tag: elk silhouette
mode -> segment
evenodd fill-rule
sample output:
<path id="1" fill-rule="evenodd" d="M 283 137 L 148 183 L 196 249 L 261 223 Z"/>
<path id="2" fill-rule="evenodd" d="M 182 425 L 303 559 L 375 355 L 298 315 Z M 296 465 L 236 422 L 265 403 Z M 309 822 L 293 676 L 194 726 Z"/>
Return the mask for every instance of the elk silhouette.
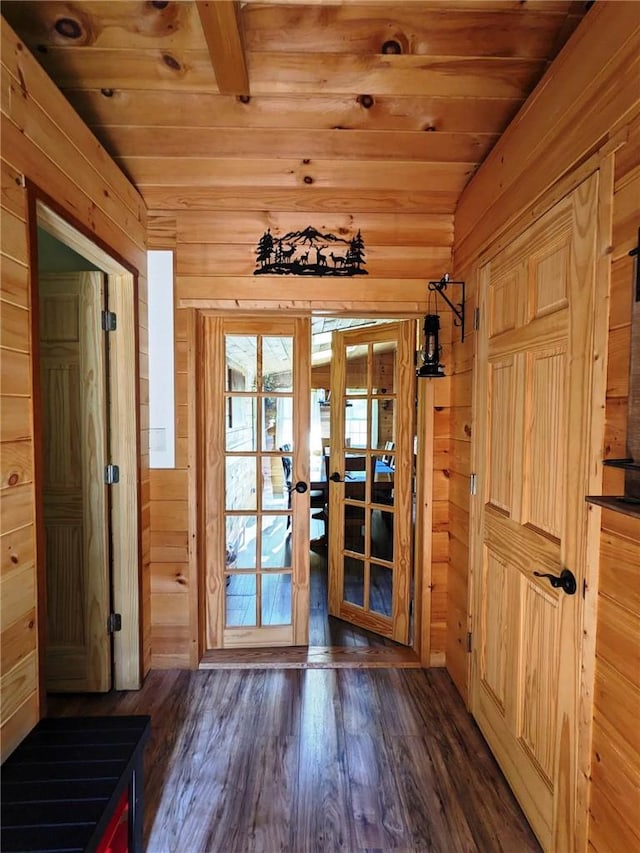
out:
<path id="1" fill-rule="evenodd" d="M 282 261 L 290 261 L 295 251 L 295 246 L 291 246 L 286 250 L 281 248 L 281 257 Z"/>
<path id="2" fill-rule="evenodd" d="M 334 267 L 343 266 L 345 265 L 345 260 L 346 260 L 344 256 L 337 256 L 331 251 L 330 256 L 334 264 Z"/>

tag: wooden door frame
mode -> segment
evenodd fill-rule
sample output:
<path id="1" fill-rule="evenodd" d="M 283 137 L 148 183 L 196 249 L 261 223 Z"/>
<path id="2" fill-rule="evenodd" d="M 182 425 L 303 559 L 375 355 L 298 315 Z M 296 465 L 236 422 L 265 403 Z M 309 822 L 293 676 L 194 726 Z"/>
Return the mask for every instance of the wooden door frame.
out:
<path id="1" fill-rule="evenodd" d="M 203 494 L 202 471 L 203 457 L 201 421 L 202 417 L 199 387 L 199 368 L 202 352 L 199 318 L 203 312 L 239 317 L 262 317 L 287 315 L 313 319 L 319 313 L 327 317 L 361 317 L 421 321 L 429 309 L 428 294 L 425 286 L 424 300 L 414 302 L 410 306 L 400 306 L 380 300 L 334 302 L 322 299 L 322 283 L 308 281 L 310 292 L 303 309 L 298 301 L 279 300 L 275 308 L 272 303 L 247 299 L 234 299 L 230 290 L 227 297 L 223 282 L 215 298 L 182 298 L 178 292 L 177 309 L 189 309 L 187 321 L 188 379 L 187 402 L 189 424 L 188 433 L 188 479 L 189 511 L 188 525 L 189 553 L 189 575 L 198 579 L 190 594 L 191 634 L 190 668 L 197 669 L 205 652 L 206 611 L 206 581 L 203 567 Z M 422 668 L 444 665 L 443 655 L 431 653 L 431 625 L 432 537 L 424 532 L 424 524 L 431 524 L 433 497 L 433 464 L 434 460 L 433 411 L 435 396 L 434 380 L 417 382 L 418 409 L 415 428 L 422 430 L 426 441 L 419 442 L 416 463 L 416 533 L 413 552 L 414 604 L 414 624 L 412 648 L 418 658 Z M 425 424 L 419 421 L 421 411 L 425 412 Z"/>
<path id="2" fill-rule="evenodd" d="M 27 182 L 29 235 L 33 410 L 36 553 L 37 579 L 40 706 L 41 715 L 46 715 L 45 646 L 47 633 L 46 572 L 44 549 L 42 414 L 40 389 L 39 310 L 37 231 L 38 225 L 107 274 L 110 291 L 110 309 L 117 314 L 120 334 L 109 339 L 110 376 L 109 381 L 110 408 L 109 422 L 111 457 L 120 467 L 120 481 L 111 494 L 111 526 L 112 610 L 122 615 L 122 630 L 113 634 L 112 685 L 117 690 L 138 689 L 143 679 L 141 594 L 142 564 L 140 469 L 139 399 L 138 294 L 137 271 L 108 246 L 101 242 L 38 187 Z"/>
<path id="3" fill-rule="evenodd" d="M 499 238 L 485 247 L 472 264 L 467 283 L 475 287 L 476 301 L 480 302 L 481 269 L 513 241 L 592 175 L 598 174 L 597 202 L 597 221 L 594 254 L 594 305 L 602 306 L 593 317 L 593 347 L 590 436 L 585 494 L 599 494 L 602 489 L 602 454 L 605 432 L 605 408 L 608 355 L 609 298 L 611 269 L 609 254 L 612 236 L 612 207 L 616 145 L 591 158 L 579 168 L 547 189 L 543 196 L 515 217 Z M 593 722 L 598 585 L 601 509 L 591 504 L 587 509 L 585 529 L 586 538 L 584 576 L 585 583 L 578 618 L 582 640 L 579 655 L 578 694 L 576 704 L 580 713 L 576 722 L 576 769 L 575 850 L 586 850 L 587 844 L 592 727 Z M 467 625 L 472 638 L 479 609 L 479 579 L 476 567 L 482 563 L 481 501 L 470 500 L 470 535 Z M 474 341 L 473 366 L 471 471 L 478 471 L 481 439 L 478 429 L 478 409 L 485 405 L 484 388 L 480 359 L 488 357 L 478 329 Z M 474 714 L 473 671 L 475 656 L 469 655 L 468 674 L 468 710 Z M 487 318 L 480 316 L 480 329 Z"/>

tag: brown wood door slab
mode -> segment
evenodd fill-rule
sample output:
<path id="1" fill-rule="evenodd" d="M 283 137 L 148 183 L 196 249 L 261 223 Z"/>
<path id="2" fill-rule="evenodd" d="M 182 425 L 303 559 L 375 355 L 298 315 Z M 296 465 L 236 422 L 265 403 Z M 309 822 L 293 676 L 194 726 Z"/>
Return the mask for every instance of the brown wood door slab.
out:
<path id="1" fill-rule="evenodd" d="M 205 649 L 306 645 L 308 641 L 309 593 L 309 478 L 310 320 L 298 318 L 237 319 L 206 315 L 201 318 L 200 336 L 202 356 L 200 377 L 202 457 L 203 518 L 205 551 Z"/>
<path id="2" fill-rule="evenodd" d="M 408 644 L 410 639 L 410 608 L 412 565 L 412 517 L 413 447 L 415 404 L 415 322 L 405 321 L 333 334 L 331 372 L 331 454 L 329 468 L 329 612 L 333 615 L 398 642 Z"/>
<path id="3" fill-rule="evenodd" d="M 108 513 L 104 471 L 106 460 L 106 400 L 105 355 L 101 318 L 104 295 L 104 275 L 99 272 L 40 274 L 40 358 L 43 448 L 43 487 L 47 599 L 46 682 L 48 691 L 109 691 L 111 684 L 111 651 L 107 625 L 110 603 L 108 544 Z"/>
<path id="4" fill-rule="evenodd" d="M 475 421 L 478 492 L 473 516 L 472 567 L 474 582 L 474 633 L 471 696 L 472 711 L 545 850 L 574 850 L 583 606 L 582 586 L 589 544 L 585 496 L 590 469 L 597 465 L 592 432 L 592 392 L 595 324 L 607 320 L 594 304 L 598 178 L 594 175 L 480 269 L 479 297 L 481 324 L 478 339 Z M 576 581 L 575 593 L 552 584 L 568 569 Z"/>

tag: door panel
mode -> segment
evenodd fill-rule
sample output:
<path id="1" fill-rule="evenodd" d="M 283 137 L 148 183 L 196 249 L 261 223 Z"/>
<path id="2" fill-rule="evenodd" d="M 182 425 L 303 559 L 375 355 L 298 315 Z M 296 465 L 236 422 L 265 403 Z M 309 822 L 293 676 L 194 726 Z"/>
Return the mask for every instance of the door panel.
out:
<path id="1" fill-rule="evenodd" d="M 527 474 L 523 483 L 523 499 L 522 520 L 559 540 L 562 532 L 565 475 L 564 466 L 567 450 L 560 439 L 565 433 L 566 404 L 565 381 L 566 346 L 528 354 L 528 381 L 529 391 L 527 425 L 528 440 L 524 445 L 525 456 L 524 463 Z"/>
<path id="2" fill-rule="evenodd" d="M 309 484 L 309 321 L 296 319 L 244 320 L 203 315 L 201 322 L 201 345 L 204 369 L 200 378 L 202 409 L 204 517 L 206 566 L 206 649 L 307 644 L 308 631 L 309 517 L 309 492 L 294 490 L 297 483 Z"/>
<path id="3" fill-rule="evenodd" d="M 47 635 L 46 684 L 49 691 L 105 691 L 110 689 L 111 675 L 110 645 L 107 624 L 110 605 L 107 529 L 108 521 L 106 488 L 102 479 L 106 459 L 106 389 L 104 343 L 101 328 L 101 314 L 104 298 L 104 276 L 97 272 L 61 274 L 41 274 L 39 278 L 40 308 L 40 355 L 43 445 L 43 489 L 48 631 Z"/>
<path id="4" fill-rule="evenodd" d="M 557 575 L 566 567 L 573 572 L 580 591 L 587 548 L 587 516 L 584 502 L 591 446 L 591 364 L 596 311 L 593 302 L 596 223 L 597 177 L 592 177 L 480 270 L 481 326 L 478 337 L 475 413 L 477 444 L 478 496 L 473 515 L 474 615 L 475 635 L 472 665 L 472 710 L 545 850 L 573 850 L 577 768 L 582 596 L 565 593 L 534 573 Z"/>
<path id="5" fill-rule="evenodd" d="M 339 479 L 329 483 L 329 613 L 404 644 L 409 643 L 412 552 L 413 425 L 415 392 L 414 346 L 415 323 L 404 322 L 334 333 L 332 347 L 331 386 L 331 447 L 330 472 Z"/>

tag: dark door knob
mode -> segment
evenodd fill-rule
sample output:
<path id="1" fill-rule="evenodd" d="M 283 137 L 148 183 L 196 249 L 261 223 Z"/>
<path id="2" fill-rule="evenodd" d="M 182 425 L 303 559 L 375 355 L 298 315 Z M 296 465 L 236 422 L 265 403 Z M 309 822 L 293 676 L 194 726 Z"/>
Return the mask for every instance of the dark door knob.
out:
<path id="1" fill-rule="evenodd" d="M 561 588 L 566 594 L 571 595 L 575 594 L 577 587 L 575 576 L 573 574 L 569 569 L 564 568 L 558 576 L 546 573 L 542 573 L 535 571 L 533 573 L 536 577 L 547 578 L 554 588 Z"/>
<path id="2" fill-rule="evenodd" d="M 302 481 L 298 481 L 293 488 L 294 491 L 301 494 L 306 492 L 308 487 L 306 483 Z"/>
<path id="3" fill-rule="evenodd" d="M 330 475 L 329 479 L 333 482 L 343 482 L 338 472 L 335 472 Z"/>

